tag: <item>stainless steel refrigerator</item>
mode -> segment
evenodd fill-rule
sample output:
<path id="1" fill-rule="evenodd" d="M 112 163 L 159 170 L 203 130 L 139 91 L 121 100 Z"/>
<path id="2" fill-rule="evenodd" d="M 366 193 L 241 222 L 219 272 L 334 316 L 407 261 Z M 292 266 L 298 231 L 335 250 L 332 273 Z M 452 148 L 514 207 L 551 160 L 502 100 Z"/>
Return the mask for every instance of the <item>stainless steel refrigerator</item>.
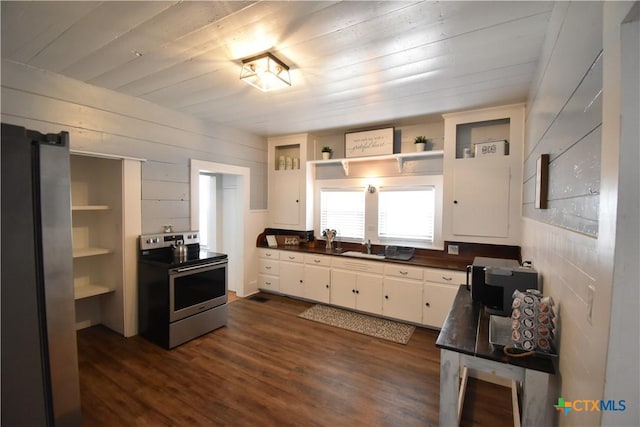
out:
<path id="1" fill-rule="evenodd" d="M 3 123 L 1 138 L 1 335 L 1 425 L 9 426 L 81 426 L 81 415 L 72 266 L 72 243 L 68 133 L 46 134 Z"/>

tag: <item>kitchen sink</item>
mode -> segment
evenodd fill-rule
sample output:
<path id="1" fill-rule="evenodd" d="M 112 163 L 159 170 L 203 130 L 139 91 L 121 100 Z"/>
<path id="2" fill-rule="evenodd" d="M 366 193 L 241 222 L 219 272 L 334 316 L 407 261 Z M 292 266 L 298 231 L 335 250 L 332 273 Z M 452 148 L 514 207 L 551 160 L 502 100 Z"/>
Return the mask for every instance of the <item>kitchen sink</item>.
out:
<path id="1" fill-rule="evenodd" d="M 354 251 L 347 251 L 342 253 L 341 254 L 341 255 L 346 256 L 362 258 L 375 259 L 383 259 L 386 257 L 383 255 L 371 254 Z"/>

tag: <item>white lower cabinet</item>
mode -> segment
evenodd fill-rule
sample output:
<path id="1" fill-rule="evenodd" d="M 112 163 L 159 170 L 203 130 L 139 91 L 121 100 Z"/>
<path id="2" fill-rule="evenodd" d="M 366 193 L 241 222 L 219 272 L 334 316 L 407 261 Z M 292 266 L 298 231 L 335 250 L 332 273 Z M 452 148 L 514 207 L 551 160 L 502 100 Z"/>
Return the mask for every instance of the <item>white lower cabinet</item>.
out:
<path id="1" fill-rule="evenodd" d="M 422 312 L 422 323 L 429 326 L 441 328 L 457 294 L 458 288 L 450 285 L 429 282 L 425 282 L 424 286 Z"/>
<path id="2" fill-rule="evenodd" d="M 382 293 L 383 283 L 382 276 L 378 275 L 351 271 L 335 269 L 331 271 L 331 304 L 376 314 L 382 314 Z"/>
<path id="3" fill-rule="evenodd" d="M 422 324 L 422 307 L 423 285 L 422 281 L 410 280 L 384 277 L 384 289 L 383 312 L 385 316 Z"/>
<path id="4" fill-rule="evenodd" d="M 318 302 L 326 303 L 330 303 L 331 281 L 330 257 L 307 254 L 304 259 L 305 264 L 304 269 L 304 297 Z"/>
<path id="5" fill-rule="evenodd" d="M 271 249 L 259 249 L 258 253 L 259 257 L 258 262 L 258 288 L 266 291 L 275 292 L 280 292 L 279 261 L 279 251 Z"/>
<path id="6" fill-rule="evenodd" d="M 280 260 L 280 291 L 285 294 L 298 297 L 305 297 L 304 269 L 304 265 L 301 259 L 298 261 L 292 262 Z"/>
<path id="7" fill-rule="evenodd" d="M 421 324 L 422 318 L 423 271 L 423 268 L 412 267 L 401 264 L 387 264 L 384 268 L 385 277 L 384 284 L 383 314 L 386 316 Z"/>
<path id="8" fill-rule="evenodd" d="M 422 323 L 429 326 L 434 327 L 441 328 L 448 313 L 452 305 L 460 285 L 466 281 L 466 276 L 465 272 L 456 271 L 441 269 L 425 269 L 425 277 L 422 305 Z"/>
<path id="9" fill-rule="evenodd" d="M 436 328 L 441 328 L 459 287 L 466 279 L 465 272 L 375 261 L 363 261 L 344 257 L 312 254 L 293 251 L 281 251 L 270 249 L 261 249 L 259 253 L 258 266 L 258 286 L 261 290 L 276 292 L 321 303 L 325 303 Z"/>

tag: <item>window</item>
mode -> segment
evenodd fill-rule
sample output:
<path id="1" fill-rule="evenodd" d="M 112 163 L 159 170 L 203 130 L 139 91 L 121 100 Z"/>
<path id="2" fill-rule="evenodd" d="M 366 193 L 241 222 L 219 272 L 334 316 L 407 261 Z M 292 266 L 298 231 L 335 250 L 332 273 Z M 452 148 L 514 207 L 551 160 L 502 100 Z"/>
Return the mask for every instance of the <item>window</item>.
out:
<path id="1" fill-rule="evenodd" d="M 365 194 L 362 188 L 353 189 L 342 188 L 340 189 L 322 189 L 320 192 L 320 230 L 328 229 L 336 229 L 337 234 L 340 238 L 364 240 L 364 230 Z"/>
<path id="2" fill-rule="evenodd" d="M 430 242 L 434 241 L 435 209 L 435 188 L 431 186 L 418 186 L 409 188 L 397 187 L 380 187 L 378 201 L 378 235 L 380 239 L 419 240 Z"/>

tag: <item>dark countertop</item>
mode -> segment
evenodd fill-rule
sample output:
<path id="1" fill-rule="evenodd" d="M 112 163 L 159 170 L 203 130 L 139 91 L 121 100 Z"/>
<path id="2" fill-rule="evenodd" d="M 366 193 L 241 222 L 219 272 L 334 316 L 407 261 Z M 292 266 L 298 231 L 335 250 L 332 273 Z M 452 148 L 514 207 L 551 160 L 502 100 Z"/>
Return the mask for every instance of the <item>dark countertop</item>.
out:
<path id="1" fill-rule="evenodd" d="M 556 369 L 553 358 L 542 356 L 535 356 L 516 358 L 506 356 L 501 347 L 492 345 L 489 341 L 488 331 L 489 327 L 489 317 L 486 313 L 481 303 L 472 300 L 470 293 L 463 284 L 459 289 L 453 304 L 441 330 L 436 342 L 437 347 L 490 360 L 522 367 L 555 375 Z"/>
<path id="2" fill-rule="evenodd" d="M 369 258 L 361 258 L 353 257 L 353 259 L 357 259 L 378 262 L 395 263 L 418 267 L 426 267 L 447 269 L 451 270 L 466 271 L 466 266 L 470 264 L 469 260 L 465 259 L 457 259 L 447 258 L 441 255 L 443 251 L 416 250 L 416 253 L 412 259 L 407 261 L 382 258 L 378 260 Z M 340 251 L 332 250 L 334 251 L 325 250 L 325 241 L 318 241 L 317 246 L 297 245 L 272 247 L 272 249 L 332 256 L 341 256 L 341 253 L 353 250 L 363 252 L 359 244 L 348 248 L 344 242 Z M 384 250 L 378 251 L 374 249 L 371 253 L 383 253 Z M 262 246 L 257 246 L 262 248 L 269 249 L 268 247 Z M 431 257 L 429 251 L 434 254 Z"/>
<path id="3" fill-rule="evenodd" d="M 419 267 L 439 268 L 451 270 L 465 271 L 467 266 L 473 264 L 474 257 L 486 257 L 514 259 L 521 263 L 521 250 L 519 246 L 511 246 L 507 245 L 464 242 L 444 241 L 444 248 L 449 248 L 452 244 L 458 252 L 458 255 L 449 254 L 447 250 L 415 248 L 414 257 L 408 261 L 388 259 L 372 260 L 378 262 L 387 262 Z M 334 241 L 334 246 L 342 247 L 340 251 L 329 251 L 325 249 L 326 243 L 325 239 L 316 239 L 313 234 L 313 230 L 301 232 L 301 231 L 267 228 L 256 237 L 256 248 L 268 248 L 266 236 L 271 234 L 277 237 L 288 236 L 299 237 L 300 245 L 282 245 L 283 241 L 279 241 L 280 245 L 274 249 L 317 254 L 338 256 L 343 252 L 349 251 L 366 252 L 364 245 L 358 243 L 339 241 Z M 373 244 L 371 254 L 385 253 L 385 246 L 380 244 Z M 359 258 L 366 260 L 371 258 Z"/>

